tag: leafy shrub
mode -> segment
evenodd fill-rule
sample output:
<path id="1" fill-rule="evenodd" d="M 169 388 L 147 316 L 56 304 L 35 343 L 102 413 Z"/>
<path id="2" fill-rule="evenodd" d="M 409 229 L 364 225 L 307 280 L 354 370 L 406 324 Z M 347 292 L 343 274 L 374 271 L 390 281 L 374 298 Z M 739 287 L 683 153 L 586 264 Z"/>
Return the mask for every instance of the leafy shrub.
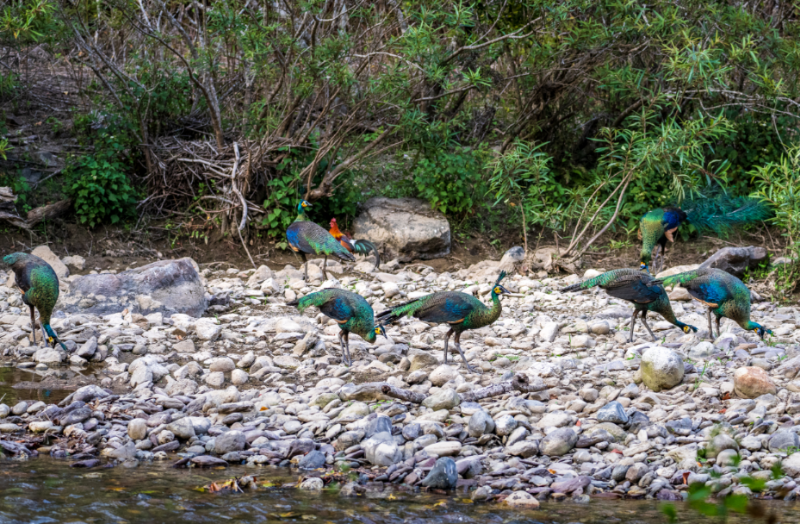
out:
<path id="1" fill-rule="evenodd" d="M 441 150 L 426 158 L 420 158 L 413 170 L 413 180 L 420 198 L 427 200 L 433 208 L 447 214 L 463 217 L 472 213 L 480 200 L 486 194 L 486 186 L 483 175 L 484 163 L 481 152 L 465 147 L 457 147 L 451 150 Z"/>
<path id="2" fill-rule="evenodd" d="M 76 180 L 69 189 L 74 201 L 75 210 L 79 221 L 92 227 L 109 220 L 112 225 L 134 214 L 136 203 L 136 191 L 131 185 L 124 171 L 124 166 L 118 162 L 113 163 L 106 159 L 99 159 L 88 156 L 82 156 L 69 167 Z"/>
<path id="3" fill-rule="evenodd" d="M 79 142 L 94 145 L 94 154 L 69 159 L 65 172 L 69 180 L 67 192 L 74 200 L 75 213 L 79 221 L 91 227 L 107 222 L 115 224 L 135 214 L 137 192 L 129 180 L 128 173 L 131 169 L 130 147 L 133 143 L 133 137 L 129 127 L 124 120 L 111 113 L 93 112 L 75 119 L 75 127 L 79 134 Z"/>
<path id="4" fill-rule="evenodd" d="M 771 205 L 775 213 L 772 223 L 780 228 L 787 239 L 787 245 L 788 255 L 793 259 L 793 263 L 782 268 L 775 272 L 776 286 L 780 291 L 791 293 L 797 286 L 800 275 L 800 178 L 798 174 L 800 170 L 800 146 L 794 146 L 788 150 L 779 162 L 771 162 L 757 168 L 750 173 L 757 189 L 756 195 Z"/>

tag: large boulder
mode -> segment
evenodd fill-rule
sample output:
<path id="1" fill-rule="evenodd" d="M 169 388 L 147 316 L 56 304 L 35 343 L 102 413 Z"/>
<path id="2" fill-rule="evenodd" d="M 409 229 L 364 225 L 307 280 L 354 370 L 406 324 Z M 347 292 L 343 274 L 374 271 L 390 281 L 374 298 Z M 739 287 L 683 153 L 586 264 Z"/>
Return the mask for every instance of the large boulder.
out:
<path id="1" fill-rule="evenodd" d="M 750 246 L 746 247 L 726 247 L 719 250 L 705 261 L 701 264 L 700 268 L 715 268 L 720 269 L 741 278 L 746 270 L 755 268 L 757 265 L 766 260 L 768 255 L 766 249 L 760 246 Z"/>
<path id="2" fill-rule="evenodd" d="M 444 257 L 450 253 L 451 241 L 451 233 L 449 223 L 443 214 L 433 210 L 429 204 L 422 200 L 410 198 L 392 199 L 380 197 L 370 199 L 364 204 L 361 212 L 354 222 L 354 236 L 371 241 L 377 245 L 381 245 L 397 254 L 400 261 L 409 261 L 413 259 L 430 259 Z"/>
<path id="3" fill-rule="evenodd" d="M 79 277 L 70 284 L 70 293 L 63 295 L 63 310 L 72 313 L 88 313 L 98 315 L 118 313 L 125 309 L 145 315 L 155 313 L 170 314 L 181 313 L 196 317 L 201 317 L 207 306 L 203 285 L 193 260 L 189 258 L 161 261 L 117 274 L 92 274 Z"/>

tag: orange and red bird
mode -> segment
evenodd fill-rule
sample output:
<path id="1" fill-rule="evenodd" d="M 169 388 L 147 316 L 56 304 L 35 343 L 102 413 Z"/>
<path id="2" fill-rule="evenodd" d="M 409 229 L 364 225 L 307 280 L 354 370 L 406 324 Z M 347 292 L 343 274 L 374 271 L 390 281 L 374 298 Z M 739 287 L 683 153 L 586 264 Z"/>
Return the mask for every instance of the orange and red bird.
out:
<path id="1" fill-rule="evenodd" d="M 334 217 L 330 222 L 330 228 L 329 233 L 345 248 L 351 253 L 366 255 L 371 251 L 375 253 L 375 268 L 377 269 L 380 264 L 380 257 L 376 246 L 367 240 L 354 240 L 350 234 L 339 230 L 336 219 Z"/>

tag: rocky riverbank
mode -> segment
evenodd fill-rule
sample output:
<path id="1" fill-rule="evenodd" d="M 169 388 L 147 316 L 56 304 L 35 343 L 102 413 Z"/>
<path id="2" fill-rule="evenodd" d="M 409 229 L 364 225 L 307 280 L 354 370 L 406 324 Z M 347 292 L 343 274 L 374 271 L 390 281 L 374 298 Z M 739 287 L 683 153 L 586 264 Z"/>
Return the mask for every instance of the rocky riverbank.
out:
<path id="1" fill-rule="evenodd" d="M 32 346 L 28 315 L 16 289 L 0 285 L 0 352 L 4 366 L 20 366 L 52 379 L 76 370 L 95 382 L 72 393 L 58 405 L 24 400 L 12 405 L 0 404 L 0 451 L 21 460 L 43 453 L 71 460 L 77 468 L 115 462 L 130 468 L 152 460 L 173 460 L 178 468 L 246 463 L 263 477 L 265 466 L 292 466 L 306 479 L 298 487 L 316 490 L 347 472 L 342 496 L 390 488 L 467 489 L 474 500 L 501 500 L 518 507 L 536 507 L 543 498 L 587 500 L 590 495 L 679 500 L 692 482 L 707 482 L 717 494 L 751 492 L 738 481 L 745 476 L 768 479 L 765 495 L 792 500 L 800 490 L 800 414 L 799 310 L 762 301 L 753 303 L 753 319 L 776 332 L 767 342 L 725 319 L 719 339 L 708 342 L 704 308 L 679 289 L 670 293 L 678 318 L 701 329 L 688 335 L 666 322 L 651 318 L 650 325 L 660 339 L 653 343 L 640 323 L 631 344 L 627 324 L 633 309 L 599 291 L 563 295 L 557 290 L 579 278 L 512 274 L 503 283 L 513 294 L 503 298 L 503 315 L 492 326 L 464 333 L 461 344 L 476 373 L 469 373 L 456 355 L 443 365 L 443 328 L 404 318 L 373 346 L 351 336 L 352 367 L 342 366 L 335 322 L 314 310 L 303 316 L 285 303 L 322 287 L 341 286 L 363 294 L 377 312 L 395 302 L 444 289 L 465 291 L 486 300 L 501 267 L 513 270 L 513 256 L 499 262 L 485 261 L 455 273 L 438 273 L 422 263 L 403 267 L 393 260 L 375 272 L 369 260 L 349 269 L 329 260 L 333 279 L 322 283 L 319 260 L 310 262 L 308 285 L 299 269 L 209 270 L 177 279 L 192 308 L 209 308 L 202 318 L 172 312 L 181 303 L 164 304 L 168 293 L 147 277 L 167 270 L 140 268 L 135 275 L 103 275 L 105 285 L 125 290 L 119 312 L 90 313 L 98 304 L 107 309 L 115 296 L 100 296 L 85 277 L 67 277 L 62 268 L 62 303 L 70 306 L 55 315 L 53 325 L 72 353 Z M 770 469 L 780 461 L 784 475 L 773 480 Z M 137 277 L 153 297 L 130 287 Z M 192 273 L 192 264 L 182 263 L 178 274 Z M 205 293 L 191 291 L 195 277 Z M 79 256 L 63 262 L 80 265 Z"/>

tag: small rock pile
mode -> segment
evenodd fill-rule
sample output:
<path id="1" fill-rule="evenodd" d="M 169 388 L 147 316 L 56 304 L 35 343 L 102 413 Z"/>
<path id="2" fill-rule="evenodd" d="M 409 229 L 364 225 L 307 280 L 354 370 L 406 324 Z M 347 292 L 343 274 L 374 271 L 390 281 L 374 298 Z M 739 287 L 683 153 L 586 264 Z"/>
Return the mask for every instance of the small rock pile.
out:
<path id="1" fill-rule="evenodd" d="M 251 467 L 292 466 L 304 471 L 303 489 L 321 489 L 323 470 L 356 470 L 360 480 L 341 489 L 343 497 L 360 493 L 365 487 L 400 485 L 441 489 L 467 488 L 473 500 L 502 500 L 515 507 L 536 507 L 543 498 L 586 500 L 593 493 L 612 492 L 625 497 L 679 500 L 692 482 L 705 482 L 716 493 L 751 494 L 739 481 L 745 475 L 767 479 L 768 493 L 792 500 L 800 490 L 800 440 L 799 309 L 755 302 L 752 317 L 776 333 L 766 343 L 724 318 L 720 338 L 708 342 L 704 308 L 675 292 L 672 306 L 680 320 L 702 328 L 695 334 L 685 334 L 664 320 L 650 324 L 660 339 L 653 343 L 643 329 L 628 344 L 630 307 L 598 290 L 565 295 L 556 291 L 579 278 L 511 275 L 504 284 L 513 294 L 503 298 L 503 314 L 494 325 L 465 333 L 461 341 L 468 360 L 481 373 L 470 374 L 457 359 L 443 365 L 443 336 L 447 328 L 403 318 L 372 346 L 351 336 L 352 367 L 342 366 L 336 323 L 314 309 L 301 316 L 285 302 L 328 286 L 341 286 L 361 294 L 379 311 L 396 301 L 412 299 L 439 290 L 459 290 L 487 300 L 501 263 L 488 260 L 462 271 L 439 273 L 420 263 L 404 270 L 396 259 L 373 273 L 371 260 L 357 264 L 353 273 L 334 260 L 327 263 L 332 279 L 321 283 L 321 261 L 309 261 L 309 283 L 298 269 L 204 270 L 200 274 L 211 316 L 196 318 L 184 313 L 136 313 L 134 309 L 101 315 L 57 312 L 52 323 L 72 353 L 31 346 L 29 317 L 17 291 L 0 285 L 0 349 L 4 364 L 28 368 L 46 377 L 68 374 L 66 364 L 96 378 L 96 384 L 81 387 L 58 405 L 31 400 L 0 406 L 0 450 L 22 458 L 47 453 L 89 467 L 110 459 L 129 466 L 158 459 L 196 467 L 243 463 Z M 538 386 L 522 392 L 506 387 L 516 376 Z M 785 476 L 771 480 L 771 468 L 780 461 Z M 493 386 L 500 394 L 480 396 Z"/>

